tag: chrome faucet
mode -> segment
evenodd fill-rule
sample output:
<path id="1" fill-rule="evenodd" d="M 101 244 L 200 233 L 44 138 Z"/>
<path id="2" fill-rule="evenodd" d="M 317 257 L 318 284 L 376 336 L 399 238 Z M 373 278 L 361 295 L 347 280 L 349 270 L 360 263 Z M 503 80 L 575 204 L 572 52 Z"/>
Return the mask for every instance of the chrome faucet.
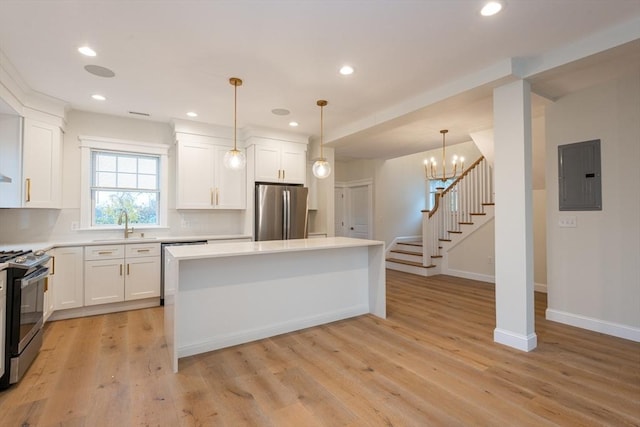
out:
<path id="1" fill-rule="evenodd" d="M 134 230 L 132 226 L 130 229 L 128 225 L 129 223 L 129 219 L 126 210 L 122 210 L 118 219 L 117 223 L 118 225 L 122 225 L 122 221 L 123 215 L 125 220 L 124 237 L 125 239 L 129 237 L 130 234 L 133 234 Z"/>

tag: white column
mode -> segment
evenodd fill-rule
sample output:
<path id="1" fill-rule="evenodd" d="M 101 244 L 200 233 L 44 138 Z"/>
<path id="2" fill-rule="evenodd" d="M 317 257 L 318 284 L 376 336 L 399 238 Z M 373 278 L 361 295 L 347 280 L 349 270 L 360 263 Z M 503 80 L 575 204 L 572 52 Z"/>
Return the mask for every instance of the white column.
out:
<path id="1" fill-rule="evenodd" d="M 494 131 L 495 165 L 494 173 L 495 191 L 495 259 L 496 327 L 493 341 L 526 351 L 536 348 L 537 342 L 534 326 L 533 235 L 532 187 L 532 151 L 530 85 L 527 81 L 520 80 L 494 89 Z"/>

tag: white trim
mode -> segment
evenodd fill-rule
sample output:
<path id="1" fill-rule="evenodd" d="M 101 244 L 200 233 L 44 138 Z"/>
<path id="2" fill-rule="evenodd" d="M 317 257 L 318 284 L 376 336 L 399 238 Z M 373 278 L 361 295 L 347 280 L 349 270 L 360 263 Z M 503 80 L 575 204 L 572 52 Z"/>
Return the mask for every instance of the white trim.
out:
<path id="1" fill-rule="evenodd" d="M 95 149 L 128 153 L 159 156 L 160 190 L 160 202 L 158 207 L 160 218 L 160 222 L 152 227 L 168 228 L 168 210 L 169 188 L 168 173 L 169 175 L 168 156 L 169 146 L 164 144 L 136 141 L 130 141 L 110 138 L 79 135 L 81 155 L 81 176 L 80 180 L 81 186 L 80 193 L 80 229 L 101 231 L 105 228 L 92 227 L 91 220 L 91 199 L 90 195 L 91 179 L 91 150 Z"/>
<path id="2" fill-rule="evenodd" d="M 534 283 L 534 290 L 538 292 L 547 293 L 547 284 L 538 283 Z"/>
<path id="3" fill-rule="evenodd" d="M 495 276 L 478 273 L 459 270 L 451 269 L 447 269 L 442 273 L 451 276 L 475 280 L 488 283 L 495 284 Z"/>
<path id="4" fill-rule="evenodd" d="M 143 154 L 162 155 L 167 155 L 170 147 L 167 145 L 156 143 L 137 141 L 123 140 L 111 138 L 80 135 L 78 138 L 80 142 L 80 148 L 86 148 L 135 153 Z"/>
<path id="5" fill-rule="evenodd" d="M 178 358 L 182 358 L 231 346 L 298 330 L 328 323 L 353 317 L 369 313 L 369 305 L 357 305 L 344 309 L 338 310 L 328 313 L 301 318 L 266 326 L 231 333 L 201 342 L 180 345 L 177 349 Z"/>
<path id="6" fill-rule="evenodd" d="M 519 334 L 499 328 L 494 328 L 494 342 L 502 344 L 520 350 L 528 352 L 536 348 L 537 344 L 537 335 L 533 333 L 527 336 Z"/>
<path id="7" fill-rule="evenodd" d="M 357 180 L 345 182 L 335 182 L 333 187 L 346 188 L 364 186 L 369 185 L 373 186 L 374 182 L 373 183 L 373 179 L 359 179 L 361 180 Z"/>
<path id="8" fill-rule="evenodd" d="M 147 308 L 156 307 L 160 306 L 160 298 L 158 297 L 144 299 L 97 305 L 80 307 L 54 311 L 50 316 L 48 321 L 52 321 L 97 315 Z"/>
<path id="9" fill-rule="evenodd" d="M 387 257 L 389 253 L 396 245 L 396 244 L 405 242 L 410 241 L 420 241 L 422 240 L 422 236 L 402 236 L 400 237 L 396 237 L 385 249 L 385 258 Z"/>
<path id="10" fill-rule="evenodd" d="M 546 319 L 560 323 L 609 335 L 637 342 L 640 342 L 640 328 L 607 321 L 580 315 L 547 308 L 546 313 Z"/>

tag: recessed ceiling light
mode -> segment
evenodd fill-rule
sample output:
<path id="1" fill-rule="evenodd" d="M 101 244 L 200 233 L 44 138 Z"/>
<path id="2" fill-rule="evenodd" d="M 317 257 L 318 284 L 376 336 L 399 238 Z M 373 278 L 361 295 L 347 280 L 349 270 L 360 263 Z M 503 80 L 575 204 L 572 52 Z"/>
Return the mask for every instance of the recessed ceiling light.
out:
<path id="1" fill-rule="evenodd" d="M 194 112 L 187 112 L 186 115 L 190 117 L 194 118 L 198 116 L 198 114 Z"/>
<path id="2" fill-rule="evenodd" d="M 78 51 L 85 56 L 94 57 L 97 55 L 95 51 L 91 48 L 87 46 L 83 46 L 79 48 L 78 47 Z"/>
<path id="3" fill-rule="evenodd" d="M 489 1 L 481 10 L 481 15 L 486 17 L 495 15 L 496 14 L 502 10 L 503 6 L 501 2 L 497 1 Z"/>
<path id="4" fill-rule="evenodd" d="M 341 67 L 339 72 L 343 75 L 349 75 L 353 74 L 354 70 L 353 67 L 352 67 L 348 65 L 345 65 Z"/>
<path id="5" fill-rule="evenodd" d="M 289 126 L 293 127 L 297 127 L 299 125 L 298 122 L 292 121 L 290 123 L 289 121 Z"/>
<path id="6" fill-rule="evenodd" d="M 284 116 L 290 114 L 290 111 L 286 109 L 282 108 L 277 108 L 270 111 L 275 115 Z"/>
<path id="7" fill-rule="evenodd" d="M 102 95 L 98 94 L 95 94 L 91 96 L 94 100 L 103 101 L 107 100 L 106 99 L 106 97 Z"/>

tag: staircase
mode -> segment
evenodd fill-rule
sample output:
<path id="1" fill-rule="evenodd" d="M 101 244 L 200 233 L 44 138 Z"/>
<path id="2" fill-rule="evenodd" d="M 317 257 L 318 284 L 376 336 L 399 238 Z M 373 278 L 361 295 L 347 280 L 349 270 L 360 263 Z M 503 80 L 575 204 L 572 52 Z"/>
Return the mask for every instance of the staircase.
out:
<path id="1" fill-rule="evenodd" d="M 436 195 L 435 207 L 430 211 L 423 211 L 422 239 L 396 239 L 387 254 L 386 263 L 387 268 L 424 276 L 440 274 L 444 259 L 452 248 L 494 217 L 493 186 L 493 172 L 485 157 L 480 157 L 448 187 Z"/>

